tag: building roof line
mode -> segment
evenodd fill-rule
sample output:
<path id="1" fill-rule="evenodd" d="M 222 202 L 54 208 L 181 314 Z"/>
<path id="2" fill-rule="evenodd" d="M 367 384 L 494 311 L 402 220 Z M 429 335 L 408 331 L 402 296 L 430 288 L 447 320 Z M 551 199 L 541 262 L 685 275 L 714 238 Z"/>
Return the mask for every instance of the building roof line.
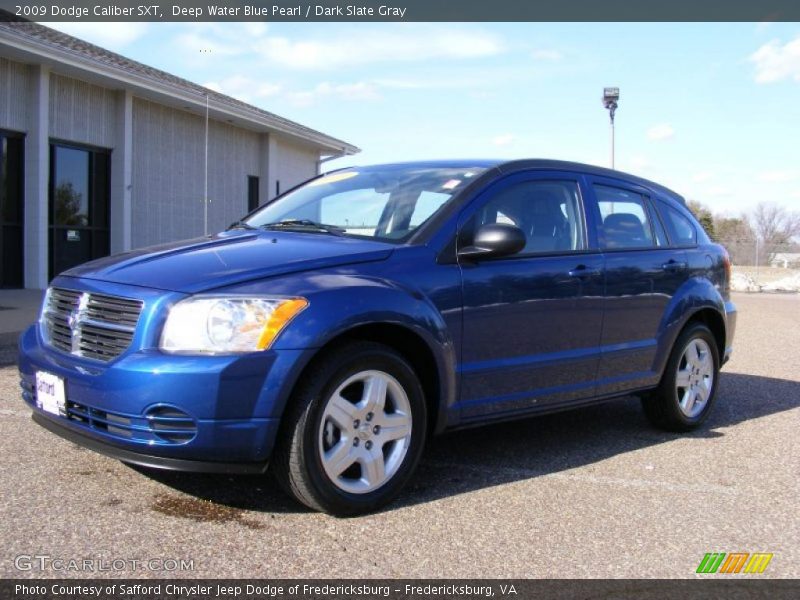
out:
<path id="1" fill-rule="evenodd" d="M 134 88 L 143 88 L 184 101 L 204 110 L 207 96 L 210 108 L 258 126 L 324 147 L 325 153 L 351 155 L 361 151 L 358 147 L 213 90 L 138 62 L 84 41 L 36 23 L 26 22 L 4 22 L 0 19 L 0 43 L 47 58 L 55 62 L 90 71 L 118 80 Z"/>

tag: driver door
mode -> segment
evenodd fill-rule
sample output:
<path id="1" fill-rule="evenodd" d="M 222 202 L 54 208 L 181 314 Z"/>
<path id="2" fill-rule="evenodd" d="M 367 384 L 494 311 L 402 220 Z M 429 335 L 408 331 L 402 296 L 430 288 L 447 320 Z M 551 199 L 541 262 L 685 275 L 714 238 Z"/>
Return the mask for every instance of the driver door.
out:
<path id="1" fill-rule="evenodd" d="M 493 185 L 467 208 L 459 221 L 458 247 L 470 245 L 474 232 L 480 225 L 490 223 L 510 223 L 520 228 L 526 236 L 526 246 L 517 254 L 499 258 L 471 259 L 459 258 L 463 297 L 463 335 L 461 357 L 461 416 L 466 421 L 542 408 L 576 401 L 593 396 L 600 356 L 604 285 L 604 258 L 597 249 L 595 233 L 590 238 L 582 199 L 581 176 L 571 173 L 537 171 L 509 176 Z"/>

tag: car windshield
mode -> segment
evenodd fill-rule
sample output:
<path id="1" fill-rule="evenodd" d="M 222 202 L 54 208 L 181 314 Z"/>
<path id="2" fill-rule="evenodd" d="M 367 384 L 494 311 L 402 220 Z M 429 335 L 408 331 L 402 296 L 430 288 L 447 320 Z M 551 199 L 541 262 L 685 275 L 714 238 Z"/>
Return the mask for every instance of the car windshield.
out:
<path id="1" fill-rule="evenodd" d="M 373 167 L 362 170 L 355 168 L 333 172 L 310 181 L 267 205 L 239 223 L 244 227 L 303 231 L 379 239 L 383 241 L 402 242 L 435 213 L 472 179 L 484 171 L 484 167 L 466 167 L 446 168 L 411 166 L 404 167 Z"/>

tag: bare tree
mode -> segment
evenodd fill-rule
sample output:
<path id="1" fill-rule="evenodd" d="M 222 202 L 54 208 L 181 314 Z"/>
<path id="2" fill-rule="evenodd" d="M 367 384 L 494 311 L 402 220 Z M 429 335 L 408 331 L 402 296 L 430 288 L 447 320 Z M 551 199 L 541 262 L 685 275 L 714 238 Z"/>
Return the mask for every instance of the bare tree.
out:
<path id="1" fill-rule="evenodd" d="M 687 203 L 687 208 L 693 213 L 708 235 L 713 240 L 717 241 L 717 235 L 715 229 L 714 217 L 710 209 L 700 202 L 699 201 L 690 199 Z"/>
<path id="2" fill-rule="evenodd" d="M 762 257 L 770 261 L 781 246 L 789 246 L 792 242 L 793 238 L 800 235 L 800 213 L 789 211 L 779 204 L 768 202 L 763 202 L 758 204 L 749 218 L 751 226 L 763 249 Z"/>
<path id="3" fill-rule="evenodd" d="M 728 251 L 733 265 L 748 265 L 754 263 L 755 239 L 755 234 L 747 218 L 743 215 L 739 217 L 732 217 L 716 216 L 714 222 L 717 239 Z"/>

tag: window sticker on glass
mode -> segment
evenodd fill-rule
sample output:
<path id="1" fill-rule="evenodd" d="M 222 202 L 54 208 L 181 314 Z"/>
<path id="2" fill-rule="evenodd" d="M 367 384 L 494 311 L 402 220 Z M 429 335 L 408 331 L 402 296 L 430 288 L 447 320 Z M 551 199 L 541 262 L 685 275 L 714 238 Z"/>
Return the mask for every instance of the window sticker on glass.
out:
<path id="1" fill-rule="evenodd" d="M 449 190 L 455 189 L 461 182 L 460 180 L 456 179 L 450 179 L 442 185 L 442 189 Z"/>
<path id="2" fill-rule="evenodd" d="M 318 186 L 343 181 L 354 177 L 358 175 L 358 172 L 354 171 L 347 171 L 349 172 L 334 173 L 320 178 L 313 181 L 308 184 L 309 187 Z"/>

